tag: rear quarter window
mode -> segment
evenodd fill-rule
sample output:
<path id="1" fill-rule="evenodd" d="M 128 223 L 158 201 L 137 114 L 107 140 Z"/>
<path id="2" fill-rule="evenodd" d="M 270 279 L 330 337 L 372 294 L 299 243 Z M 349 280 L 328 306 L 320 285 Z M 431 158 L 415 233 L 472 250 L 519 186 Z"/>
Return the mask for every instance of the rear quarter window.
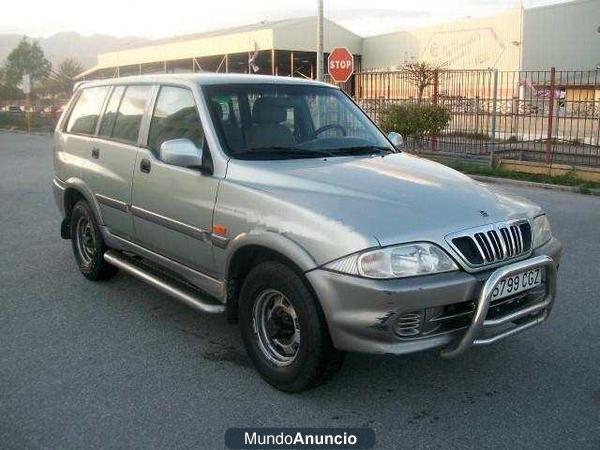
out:
<path id="1" fill-rule="evenodd" d="M 71 112 L 66 128 L 66 132 L 70 133 L 90 135 L 94 134 L 102 106 L 109 89 L 106 85 L 100 87 L 86 88 L 82 90 Z"/>

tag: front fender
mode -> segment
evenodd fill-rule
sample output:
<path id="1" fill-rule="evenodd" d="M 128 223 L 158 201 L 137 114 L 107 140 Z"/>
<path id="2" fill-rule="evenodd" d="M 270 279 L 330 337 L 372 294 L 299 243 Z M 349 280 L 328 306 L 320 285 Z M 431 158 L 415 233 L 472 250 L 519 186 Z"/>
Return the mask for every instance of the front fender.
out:
<path id="1" fill-rule="evenodd" d="M 269 231 L 263 231 L 259 232 L 255 231 L 240 234 L 230 241 L 227 247 L 227 255 L 225 263 L 225 274 L 229 274 L 232 261 L 236 253 L 244 247 L 253 246 L 259 246 L 277 252 L 292 261 L 304 272 L 314 269 L 318 265 L 309 253 L 300 245 L 285 235 Z"/>

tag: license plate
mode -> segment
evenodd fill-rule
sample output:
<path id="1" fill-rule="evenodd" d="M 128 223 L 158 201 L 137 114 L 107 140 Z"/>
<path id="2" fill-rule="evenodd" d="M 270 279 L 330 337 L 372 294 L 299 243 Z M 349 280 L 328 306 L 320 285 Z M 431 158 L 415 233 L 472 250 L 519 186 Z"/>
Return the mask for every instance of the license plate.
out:
<path id="1" fill-rule="evenodd" d="M 496 285 L 493 291 L 491 300 L 496 300 L 520 293 L 526 291 L 542 284 L 543 269 L 538 267 L 533 269 L 528 270 L 509 276 L 502 278 Z"/>

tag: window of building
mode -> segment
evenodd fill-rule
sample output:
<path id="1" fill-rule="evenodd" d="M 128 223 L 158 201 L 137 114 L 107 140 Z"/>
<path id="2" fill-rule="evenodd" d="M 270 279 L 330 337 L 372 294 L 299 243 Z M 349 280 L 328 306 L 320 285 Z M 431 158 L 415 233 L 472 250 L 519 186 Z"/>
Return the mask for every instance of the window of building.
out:
<path id="1" fill-rule="evenodd" d="M 96 87 L 83 89 L 71 113 L 65 130 L 69 133 L 92 135 L 95 133 L 96 126 L 102 105 L 109 89 L 106 85 L 101 87 Z"/>

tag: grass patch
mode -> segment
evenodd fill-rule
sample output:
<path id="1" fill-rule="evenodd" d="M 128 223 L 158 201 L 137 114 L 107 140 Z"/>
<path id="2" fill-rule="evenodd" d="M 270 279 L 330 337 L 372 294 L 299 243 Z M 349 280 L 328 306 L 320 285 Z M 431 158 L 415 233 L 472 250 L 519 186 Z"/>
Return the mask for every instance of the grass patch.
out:
<path id="1" fill-rule="evenodd" d="M 463 138 L 481 141 L 489 141 L 491 140 L 490 136 L 484 133 L 480 132 L 453 131 L 448 133 L 441 135 L 441 137 L 454 137 Z"/>
<path id="2" fill-rule="evenodd" d="M 500 168 L 492 168 L 488 166 L 481 165 L 459 161 L 444 162 L 444 164 L 466 174 L 505 178 L 526 181 L 559 185 L 570 186 L 579 188 L 580 192 L 585 193 L 592 189 L 600 189 L 600 182 L 586 181 L 577 176 L 576 171 L 570 171 L 563 175 L 558 176 L 554 176 L 539 174 L 532 174 L 508 170 Z"/>

